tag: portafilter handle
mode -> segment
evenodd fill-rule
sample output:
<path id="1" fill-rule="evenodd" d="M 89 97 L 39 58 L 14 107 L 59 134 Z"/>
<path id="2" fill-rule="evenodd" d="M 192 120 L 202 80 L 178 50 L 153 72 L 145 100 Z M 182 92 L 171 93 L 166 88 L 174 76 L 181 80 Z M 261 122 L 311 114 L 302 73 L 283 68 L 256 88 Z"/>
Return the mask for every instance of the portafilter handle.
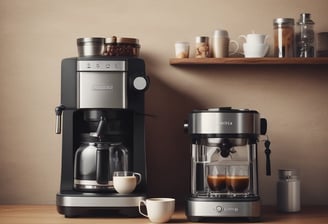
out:
<path id="1" fill-rule="evenodd" d="M 64 105 L 60 105 L 56 107 L 55 110 L 56 118 L 55 133 L 57 134 L 61 134 L 61 119 L 62 113 L 65 108 L 65 106 Z"/>

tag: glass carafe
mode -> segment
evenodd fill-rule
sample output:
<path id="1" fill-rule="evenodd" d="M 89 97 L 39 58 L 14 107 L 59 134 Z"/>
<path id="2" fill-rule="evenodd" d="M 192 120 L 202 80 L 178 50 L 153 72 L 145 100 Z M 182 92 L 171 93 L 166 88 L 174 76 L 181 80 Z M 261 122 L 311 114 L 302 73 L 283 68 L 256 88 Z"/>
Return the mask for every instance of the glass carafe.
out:
<path id="1" fill-rule="evenodd" d="M 114 171 L 128 171 L 128 149 L 121 143 L 92 142 L 88 143 L 83 143 L 78 149 L 75 154 L 74 171 L 74 188 L 78 190 L 95 191 L 102 190 L 113 190 L 113 185 L 112 180 Z"/>

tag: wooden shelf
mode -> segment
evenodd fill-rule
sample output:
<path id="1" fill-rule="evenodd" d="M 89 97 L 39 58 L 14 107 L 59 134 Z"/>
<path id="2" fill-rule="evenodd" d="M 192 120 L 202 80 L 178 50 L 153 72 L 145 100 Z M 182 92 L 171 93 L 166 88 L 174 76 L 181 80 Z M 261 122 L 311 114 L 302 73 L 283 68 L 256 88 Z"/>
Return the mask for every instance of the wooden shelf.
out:
<path id="1" fill-rule="evenodd" d="M 175 58 L 171 58 L 168 62 L 172 65 L 226 65 L 224 64 L 231 65 L 254 65 L 258 64 L 269 65 L 277 64 L 282 65 L 305 65 L 303 64 L 310 65 L 324 65 L 324 64 L 328 65 L 328 57 L 306 58 L 275 58 L 271 57 L 257 58 L 243 58 L 238 58 L 185 58 L 181 59 Z"/>

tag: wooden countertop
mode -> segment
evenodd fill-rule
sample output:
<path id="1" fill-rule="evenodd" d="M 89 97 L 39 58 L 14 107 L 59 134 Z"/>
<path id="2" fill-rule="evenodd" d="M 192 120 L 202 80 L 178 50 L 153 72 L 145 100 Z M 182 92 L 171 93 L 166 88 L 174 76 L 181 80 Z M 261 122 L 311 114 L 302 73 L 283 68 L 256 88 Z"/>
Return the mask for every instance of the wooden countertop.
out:
<path id="1" fill-rule="evenodd" d="M 53 205 L 0 205 L 0 223 L 3 224 L 74 224 L 98 223 L 97 224 L 107 223 L 105 224 L 113 223 L 117 224 L 122 223 L 150 223 L 147 219 L 142 217 L 138 218 L 64 218 L 64 216 L 57 213 L 56 207 Z M 285 214 L 276 212 L 274 207 L 263 207 L 262 212 L 262 223 L 282 223 L 305 224 L 328 223 L 328 206 L 313 206 L 311 207 L 303 207 L 301 212 L 297 213 L 291 213 Z M 173 216 L 170 223 L 188 223 L 184 213 L 182 210 L 178 210 Z M 244 223 L 240 220 L 223 219 L 225 220 L 216 219 L 214 223 Z"/>

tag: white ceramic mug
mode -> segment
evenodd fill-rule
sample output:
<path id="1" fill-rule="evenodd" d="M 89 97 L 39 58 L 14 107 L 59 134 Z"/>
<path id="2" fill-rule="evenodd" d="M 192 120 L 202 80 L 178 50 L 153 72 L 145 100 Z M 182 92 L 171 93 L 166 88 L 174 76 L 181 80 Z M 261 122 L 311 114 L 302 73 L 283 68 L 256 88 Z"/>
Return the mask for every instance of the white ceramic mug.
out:
<path id="1" fill-rule="evenodd" d="M 129 171 L 115 171 L 113 174 L 113 185 L 115 190 L 119 193 L 123 194 L 127 194 L 133 192 L 137 185 L 138 184 L 141 182 L 141 178 L 142 178 L 140 173 L 133 172 Z"/>
<path id="2" fill-rule="evenodd" d="M 139 213 L 144 216 L 148 218 L 151 222 L 156 223 L 161 223 L 168 222 L 171 218 L 174 212 L 175 208 L 175 199 L 173 198 L 148 198 L 150 199 L 142 200 L 139 203 Z M 141 205 L 144 204 L 146 208 L 147 212 L 147 213 L 142 212 Z"/>

